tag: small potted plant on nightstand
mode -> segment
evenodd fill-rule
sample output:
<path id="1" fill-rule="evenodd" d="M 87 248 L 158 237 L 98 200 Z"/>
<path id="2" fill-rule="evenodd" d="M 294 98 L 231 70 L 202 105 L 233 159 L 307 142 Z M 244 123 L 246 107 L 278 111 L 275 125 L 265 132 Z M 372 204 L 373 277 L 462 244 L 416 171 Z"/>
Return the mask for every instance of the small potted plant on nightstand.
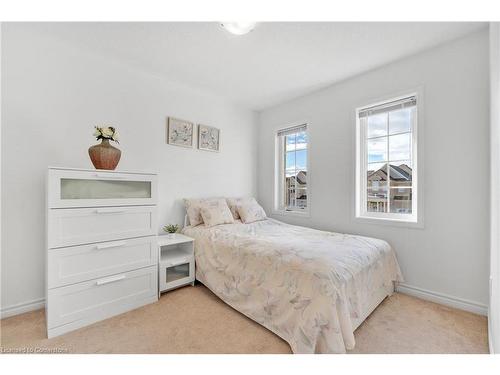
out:
<path id="1" fill-rule="evenodd" d="M 168 233 L 168 237 L 171 238 L 175 238 L 175 236 L 179 229 L 179 226 L 176 224 L 170 224 L 165 226 L 164 226 L 163 230 Z"/>

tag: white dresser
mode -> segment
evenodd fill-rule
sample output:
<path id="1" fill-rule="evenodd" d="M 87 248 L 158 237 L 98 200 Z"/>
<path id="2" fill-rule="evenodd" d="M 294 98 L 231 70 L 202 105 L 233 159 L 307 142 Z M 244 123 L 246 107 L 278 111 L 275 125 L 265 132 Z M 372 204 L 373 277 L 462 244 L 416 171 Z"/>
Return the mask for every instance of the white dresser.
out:
<path id="1" fill-rule="evenodd" d="M 46 304 L 47 334 L 49 338 L 158 300 L 157 201 L 157 175 L 149 173 L 121 172 L 50 167 L 48 171 L 47 213 Z"/>

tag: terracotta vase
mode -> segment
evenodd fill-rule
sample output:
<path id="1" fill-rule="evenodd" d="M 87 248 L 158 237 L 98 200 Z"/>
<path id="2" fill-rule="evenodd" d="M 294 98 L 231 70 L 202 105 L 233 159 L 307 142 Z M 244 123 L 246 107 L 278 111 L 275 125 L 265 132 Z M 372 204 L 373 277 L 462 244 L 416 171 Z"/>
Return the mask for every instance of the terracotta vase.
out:
<path id="1" fill-rule="evenodd" d="M 102 139 L 101 144 L 91 146 L 88 150 L 90 158 L 93 164 L 96 169 L 114 170 L 118 164 L 121 156 L 121 150 L 113 146 L 109 143 L 109 139 Z"/>

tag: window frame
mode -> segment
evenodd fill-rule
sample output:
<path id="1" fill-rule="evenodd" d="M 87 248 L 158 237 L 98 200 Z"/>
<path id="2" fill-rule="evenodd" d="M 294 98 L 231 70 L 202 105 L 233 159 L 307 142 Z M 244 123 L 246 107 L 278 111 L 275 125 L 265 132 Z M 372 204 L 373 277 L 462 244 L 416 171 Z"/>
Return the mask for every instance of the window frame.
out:
<path id="1" fill-rule="evenodd" d="M 359 222 L 374 224 L 379 224 L 423 228 L 423 165 L 421 156 L 423 147 L 423 92 L 422 88 L 417 88 L 419 89 L 406 91 L 400 94 L 387 96 L 382 99 L 367 101 L 363 106 L 358 106 L 355 110 L 356 135 L 355 136 L 355 186 L 354 219 Z M 367 189 L 367 146 L 366 127 L 361 126 L 359 113 L 371 107 L 382 106 L 391 102 L 405 99 L 413 96 L 416 98 L 417 104 L 412 126 L 411 139 L 412 181 L 412 214 L 368 212 L 366 195 Z M 388 186 L 388 192 L 390 192 L 390 186 Z"/>
<path id="2" fill-rule="evenodd" d="M 285 126 L 281 126 L 274 131 L 275 145 L 275 158 L 274 181 L 274 185 L 273 189 L 274 193 L 273 206 L 273 214 L 280 215 L 285 215 L 305 217 L 310 217 L 311 192 L 310 185 L 310 143 L 311 145 L 309 122 L 307 121 L 298 121 Z M 307 203 L 305 209 L 288 209 L 283 205 L 281 203 L 283 198 L 282 194 L 284 193 L 284 177 L 283 179 L 285 163 L 285 143 L 284 136 L 280 136 L 279 133 L 284 130 L 291 129 L 300 126 L 306 126 L 307 142 L 307 158 L 306 162 L 307 178 Z"/>

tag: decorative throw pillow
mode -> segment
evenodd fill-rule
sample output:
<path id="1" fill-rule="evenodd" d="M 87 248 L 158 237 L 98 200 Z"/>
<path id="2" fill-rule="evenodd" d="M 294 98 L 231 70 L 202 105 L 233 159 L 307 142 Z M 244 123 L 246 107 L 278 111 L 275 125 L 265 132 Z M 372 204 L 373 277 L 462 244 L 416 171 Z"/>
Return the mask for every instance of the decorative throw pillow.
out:
<path id="1" fill-rule="evenodd" d="M 240 202 L 237 207 L 239 215 L 243 223 L 250 223 L 266 219 L 267 218 L 266 214 L 264 210 L 253 197 L 248 199 L 245 199 Z"/>
<path id="2" fill-rule="evenodd" d="M 203 219 L 201 215 L 201 210 L 200 212 L 201 207 L 204 203 L 220 199 L 222 198 L 201 198 L 199 199 L 184 199 L 184 205 L 185 203 L 186 210 L 191 226 L 195 226 L 199 225 L 203 223 Z"/>
<path id="3" fill-rule="evenodd" d="M 200 210 L 203 221 L 205 225 L 209 227 L 222 224 L 227 224 L 234 223 L 234 220 L 230 210 L 225 199 L 217 199 L 219 200 L 214 200 L 203 203 Z"/>
<path id="4" fill-rule="evenodd" d="M 240 219 L 240 217 L 237 208 L 238 203 L 241 203 L 243 199 L 244 198 L 226 198 L 226 201 L 232 214 L 234 219 L 236 220 Z"/>

